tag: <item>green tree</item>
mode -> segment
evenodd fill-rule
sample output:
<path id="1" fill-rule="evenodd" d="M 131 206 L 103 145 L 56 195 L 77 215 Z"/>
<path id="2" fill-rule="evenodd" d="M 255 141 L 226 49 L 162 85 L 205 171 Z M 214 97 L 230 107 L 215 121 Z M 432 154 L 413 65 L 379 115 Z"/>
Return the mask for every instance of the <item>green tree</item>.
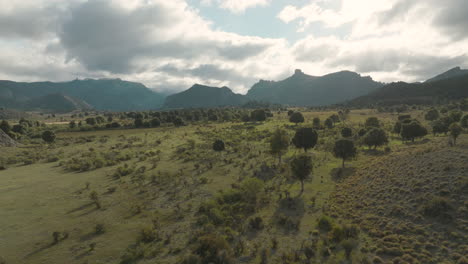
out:
<path id="1" fill-rule="evenodd" d="M 304 181 L 309 178 L 311 173 L 313 169 L 311 157 L 305 154 L 293 158 L 290 165 L 292 171 L 295 178 L 301 182 L 301 190 L 300 194 L 301 196 L 304 190 Z"/>
<path id="2" fill-rule="evenodd" d="M 431 108 L 425 115 L 425 119 L 429 121 L 433 121 L 438 119 L 439 117 L 439 111 L 437 109 L 433 108 Z"/>
<path id="3" fill-rule="evenodd" d="M 6 134 L 10 133 L 11 129 L 11 127 L 8 121 L 5 120 L 2 120 L 1 124 L 0 122 L 0 129 L 4 131 Z"/>
<path id="4" fill-rule="evenodd" d="M 463 128 L 468 128 L 468 114 L 466 115 L 461 119 L 460 123 Z"/>
<path id="5" fill-rule="evenodd" d="M 221 140 L 216 140 L 213 144 L 213 150 L 217 151 L 221 151 L 225 150 L 225 143 Z"/>
<path id="6" fill-rule="evenodd" d="M 345 164 L 345 160 L 348 160 L 355 157 L 357 153 L 357 150 L 355 146 L 354 147 L 354 142 L 348 139 L 340 139 L 336 141 L 333 149 L 333 153 L 335 157 L 343 159 L 342 160 L 342 167 L 344 168 Z"/>
<path id="7" fill-rule="evenodd" d="M 178 127 L 182 126 L 186 125 L 185 124 L 184 120 L 180 117 L 176 117 L 173 121 L 174 126 Z"/>
<path id="8" fill-rule="evenodd" d="M 401 132 L 401 136 L 403 140 L 410 140 L 414 143 L 415 138 L 423 137 L 427 135 L 427 129 L 423 126 L 418 122 L 418 121 L 414 120 L 409 123 L 405 124 L 402 124 Z"/>
<path id="9" fill-rule="evenodd" d="M 366 119 L 365 124 L 366 127 L 378 127 L 376 128 L 380 127 L 380 122 L 378 118 L 376 117 L 370 117 Z"/>
<path id="10" fill-rule="evenodd" d="M 266 114 L 265 110 L 259 109 L 257 109 L 251 112 L 251 120 L 260 122 L 265 121 L 267 117 Z"/>
<path id="11" fill-rule="evenodd" d="M 333 128 L 334 124 L 333 120 L 331 118 L 327 118 L 324 122 L 324 125 L 328 128 L 330 129 Z"/>
<path id="12" fill-rule="evenodd" d="M 42 138 L 45 142 L 49 143 L 53 143 L 55 141 L 56 137 L 55 133 L 53 131 L 47 130 L 42 133 Z"/>
<path id="13" fill-rule="evenodd" d="M 278 156 L 279 162 L 280 164 L 281 162 L 281 158 L 283 154 L 287 152 L 289 145 L 289 139 L 288 135 L 286 131 L 278 128 L 275 131 L 270 139 L 270 149 L 272 154 Z"/>
<path id="14" fill-rule="evenodd" d="M 71 122 L 70 120 L 69 127 L 71 129 L 72 129 L 76 127 L 76 123 L 73 119 Z"/>
<path id="15" fill-rule="evenodd" d="M 303 113 L 297 112 L 295 112 L 291 115 L 290 116 L 289 121 L 296 124 L 297 125 L 298 123 L 302 123 L 304 122 L 304 118 L 302 114 Z"/>
<path id="16" fill-rule="evenodd" d="M 456 145 L 456 140 L 461 133 L 463 132 L 463 128 L 457 123 L 453 123 L 449 126 L 450 136 L 451 136 L 453 140 L 453 144 Z"/>
<path id="17" fill-rule="evenodd" d="M 293 144 L 298 148 L 303 148 L 306 153 L 308 149 L 313 148 L 316 144 L 318 139 L 318 135 L 316 131 L 311 128 L 299 128 L 296 132 L 292 140 Z"/>
<path id="18" fill-rule="evenodd" d="M 313 128 L 315 129 L 319 129 L 320 127 L 320 118 L 316 117 L 313 119 Z"/>
<path id="19" fill-rule="evenodd" d="M 151 119 L 150 125 L 152 126 L 150 127 L 159 127 L 161 123 L 159 118 L 155 117 L 156 118 Z"/>
<path id="20" fill-rule="evenodd" d="M 367 132 L 363 139 L 363 143 L 369 147 L 369 148 L 374 147 L 374 149 L 378 147 L 388 143 L 388 139 L 386 134 L 384 130 L 383 129 L 374 127 Z"/>
<path id="21" fill-rule="evenodd" d="M 452 110 L 451 112 L 450 110 L 449 116 L 452 120 L 454 122 L 459 122 L 461 119 L 463 115 L 463 112 L 456 110 Z"/>
<path id="22" fill-rule="evenodd" d="M 342 127 L 341 133 L 342 137 L 349 138 L 347 137 L 352 137 L 352 129 L 348 127 L 344 127 L 343 129 Z"/>
<path id="23" fill-rule="evenodd" d="M 136 118 L 134 121 L 134 125 L 136 128 L 140 128 L 144 126 L 144 123 L 142 118 Z"/>
<path id="24" fill-rule="evenodd" d="M 93 126 L 97 124 L 95 123 L 97 123 L 95 118 L 91 117 L 90 118 L 86 118 L 85 121 L 87 124 Z"/>

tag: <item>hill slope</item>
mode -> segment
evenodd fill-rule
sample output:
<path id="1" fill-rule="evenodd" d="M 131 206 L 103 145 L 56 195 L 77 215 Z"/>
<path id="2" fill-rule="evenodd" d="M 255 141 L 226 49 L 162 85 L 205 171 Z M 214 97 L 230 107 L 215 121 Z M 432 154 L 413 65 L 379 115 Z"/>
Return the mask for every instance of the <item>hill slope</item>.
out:
<path id="1" fill-rule="evenodd" d="M 447 79 L 437 81 L 422 83 L 403 83 L 405 82 L 392 83 L 381 88 L 367 95 L 355 99 L 348 102 L 349 105 L 362 107 L 372 105 L 380 105 L 385 106 L 401 104 L 432 104 L 452 100 L 456 100 L 468 97 L 468 74 Z"/>
<path id="2" fill-rule="evenodd" d="M 448 79 L 459 76 L 468 74 L 468 70 L 464 69 L 462 69 L 459 67 L 455 67 L 445 72 L 427 80 L 426 79 L 426 83 L 431 82 L 447 79 Z"/>
<path id="3" fill-rule="evenodd" d="M 27 83 L 8 81 L 0 81 L 0 107 L 16 109 L 20 105 L 39 97 L 58 93 L 80 99 L 98 110 L 126 111 L 129 110 L 145 110 L 158 108 L 164 100 L 164 96 L 153 91 L 140 83 L 130 82 L 117 79 L 101 79 L 97 80 L 91 79 L 85 80 L 76 80 L 68 82 L 55 83 L 53 82 L 41 82 Z"/>
<path id="4" fill-rule="evenodd" d="M 79 99 L 64 95 L 59 93 L 50 94 L 43 96 L 34 98 L 26 102 L 24 108 L 28 110 L 39 110 L 52 112 L 63 113 L 70 112 L 76 110 L 88 110 L 93 108 L 90 105 L 83 101 Z"/>
<path id="5" fill-rule="evenodd" d="M 245 96 L 238 94 L 233 93 L 228 87 L 221 87 L 221 88 L 205 86 L 203 85 L 195 84 L 189 89 L 184 91 L 167 97 L 164 103 L 164 108 L 189 108 L 212 107 L 233 106 L 237 106 L 245 103 L 249 100 Z"/>
<path id="6" fill-rule="evenodd" d="M 246 95 L 249 99 L 274 103 L 305 106 L 318 106 L 337 103 L 341 101 L 348 100 L 368 93 L 383 85 L 374 81 L 369 77 L 363 77 L 356 73 L 347 71 L 338 72 L 319 77 L 308 75 L 297 69 L 292 76 L 284 80 L 276 82 L 274 81 L 261 81 L 252 86 Z"/>
<path id="7" fill-rule="evenodd" d="M 455 147 L 447 147 L 447 137 L 436 138 L 432 144 L 415 145 L 409 146 L 382 157 L 376 157 L 356 170 L 354 174 L 343 180 L 337 187 L 332 198 L 332 206 L 331 211 L 358 224 L 370 235 L 376 254 L 385 259 L 393 259 L 393 263 L 453 263 L 447 260 L 449 256 L 456 263 L 466 263 L 466 259 L 462 260 L 462 256 L 466 256 L 467 207 L 468 191 L 468 178 L 466 161 L 468 157 L 468 137 L 462 136 Z M 396 262 L 397 258 L 403 258 L 406 262 Z"/>

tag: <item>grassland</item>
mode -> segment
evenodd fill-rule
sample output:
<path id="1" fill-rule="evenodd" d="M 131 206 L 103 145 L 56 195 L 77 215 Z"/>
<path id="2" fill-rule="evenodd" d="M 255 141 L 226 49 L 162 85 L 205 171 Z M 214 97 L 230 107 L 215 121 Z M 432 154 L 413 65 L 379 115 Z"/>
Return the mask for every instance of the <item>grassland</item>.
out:
<path id="1" fill-rule="evenodd" d="M 356 110 L 332 129 L 320 129 L 318 145 L 308 153 L 313 157 L 314 168 L 311 179 L 306 181 L 304 194 L 299 197 L 300 183 L 292 178 L 288 163 L 296 155 L 304 151 L 290 147 L 281 164 L 269 151 L 268 139 L 276 127 L 284 128 L 291 137 L 299 126 L 310 126 L 314 116 L 324 120 L 336 111 L 303 111 L 306 122 L 297 126 L 288 122 L 287 112 L 279 112 L 265 122 L 246 123 L 238 122 L 202 122 L 179 127 L 169 126 L 145 129 L 119 129 L 83 132 L 59 132 L 55 144 L 45 144 L 39 139 L 29 139 L 21 147 L 1 149 L 2 159 L 8 169 L 0 171 L 0 255 L 7 264 L 15 263 L 198 263 L 188 261 L 204 237 L 218 236 L 230 246 L 217 254 L 230 254 L 236 263 L 466 263 L 467 248 L 466 199 L 468 137 L 462 134 L 457 147 L 448 147 L 445 136 L 429 136 L 412 144 L 403 144 L 396 135 L 391 135 L 387 151 L 381 149 L 370 151 L 359 145 L 359 155 L 355 160 L 347 162 L 346 169 L 341 171 L 341 161 L 333 157 L 331 151 L 342 127 L 352 127 L 356 133 L 368 117 L 377 116 L 388 131 L 398 118 L 396 114 L 378 113 L 373 110 Z M 436 196 L 445 198 L 451 209 L 443 218 L 425 216 L 421 209 Z M 251 201 L 241 197 L 233 204 L 226 200 L 247 189 L 245 182 L 253 177 L 263 182 Z M 211 149 L 214 139 L 222 139 L 226 145 L 226 151 L 216 152 Z M 356 228 L 362 231 L 342 240 L 337 233 Z M 411 116 L 423 120 L 423 111 L 414 110 Z M 320 223 L 331 223 L 330 231 Z M 52 240 L 56 231 L 58 241 Z"/>

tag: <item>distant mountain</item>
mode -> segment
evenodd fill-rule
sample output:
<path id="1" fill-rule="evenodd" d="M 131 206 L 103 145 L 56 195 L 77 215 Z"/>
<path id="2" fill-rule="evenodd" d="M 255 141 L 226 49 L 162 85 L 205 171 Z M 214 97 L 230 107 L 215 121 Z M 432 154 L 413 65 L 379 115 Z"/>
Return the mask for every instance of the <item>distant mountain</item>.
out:
<path id="1" fill-rule="evenodd" d="M 50 112 L 60 113 L 64 113 L 71 112 L 77 110 L 88 110 L 92 109 L 92 106 L 85 102 L 79 99 L 61 94 L 62 93 L 54 93 L 56 94 L 51 94 L 39 97 L 32 98 L 24 104 L 24 110 L 38 110 Z"/>
<path id="2" fill-rule="evenodd" d="M 27 104 L 32 100 L 41 100 L 37 98 L 53 94 L 60 94 L 83 101 L 98 110 L 124 111 L 137 110 L 146 110 L 159 108 L 164 100 L 165 96 L 155 92 L 140 83 L 130 82 L 117 79 L 100 79 L 98 80 L 90 79 L 84 80 L 76 80 L 68 82 L 36 82 L 30 83 L 7 81 L 0 81 L 0 107 L 16 109 L 21 105 Z"/>
<path id="3" fill-rule="evenodd" d="M 228 87 L 212 87 L 196 84 L 189 89 L 179 93 L 171 95 L 167 97 L 164 103 L 163 108 L 201 108 L 229 106 L 238 106 L 245 103 L 249 100 L 243 95 L 233 93 Z"/>
<path id="4" fill-rule="evenodd" d="M 371 105 L 379 105 L 386 106 L 402 104 L 427 104 L 442 103 L 447 101 L 463 99 L 468 97 L 468 75 L 463 75 L 445 79 L 422 83 L 411 83 L 399 82 L 389 84 L 365 96 L 357 98 L 346 103 L 349 105 L 363 107 Z"/>
<path id="5" fill-rule="evenodd" d="M 468 74 L 468 70 L 466 69 L 462 69 L 459 67 L 455 67 L 445 72 L 427 80 L 426 83 L 431 82 L 447 79 L 459 76 Z"/>
<path id="6" fill-rule="evenodd" d="M 343 71 L 318 77 L 305 74 L 300 70 L 296 70 L 292 76 L 284 80 L 276 82 L 274 81 L 261 81 L 255 84 L 247 93 L 247 97 L 252 100 L 264 101 L 274 103 L 302 106 L 319 106 L 337 103 L 364 95 L 382 86 L 384 84 L 374 81 L 369 77 L 363 77 L 356 73 L 348 71 Z"/>

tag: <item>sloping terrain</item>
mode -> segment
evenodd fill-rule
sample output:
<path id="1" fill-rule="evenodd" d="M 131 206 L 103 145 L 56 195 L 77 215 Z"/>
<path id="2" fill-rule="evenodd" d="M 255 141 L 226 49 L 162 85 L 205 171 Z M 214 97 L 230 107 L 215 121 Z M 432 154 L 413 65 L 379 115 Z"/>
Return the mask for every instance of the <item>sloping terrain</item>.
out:
<path id="1" fill-rule="evenodd" d="M 302 106 L 319 106 L 337 103 L 364 95 L 382 86 L 382 84 L 374 81 L 369 77 L 363 77 L 356 73 L 347 71 L 338 72 L 319 77 L 308 75 L 297 69 L 295 74 L 284 80 L 276 82 L 272 81 L 261 81 L 257 83 L 248 91 L 247 96 L 250 100 L 264 101 L 274 103 Z"/>
<path id="2" fill-rule="evenodd" d="M 221 87 L 221 88 L 205 86 L 203 85 L 195 84 L 189 89 L 184 91 L 167 97 L 164 104 L 164 108 L 192 108 L 209 107 L 232 106 L 238 106 L 244 104 L 249 100 L 245 96 L 238 94 L 233 93 L 228 87 Z"/>
<path id="3" fill-rule="evenodd" d="M 332 210 L 341 217 L 351 219 L 367 232 L 375 246 L 371 249 L 383 259 L 394 260 L 390 263 L 467 263 L 467 259 L 468 201 L 468 137 L 465 135 L 454 148 L 447 146 L 447 137 L 437 139 L 433 142 L 420 145 L 404 146 L 392 154 L 381 157 L 376 157 L 362 166 L 351 176 L 339 183 L 332 199 Z"/>
<path id="4" fill-rule="evenodd" d="M 79 99 L 69 96 L 64 95 L 59 93 L 50 94 L 32 99 L 26 102 L 24 108 L 27 110 L 38 110 L 54 112 L 59 113 L 64 113 L 71 112 L 77 110 L 88 110 L 93 108 L 89 104 Z"/>
<path id="5" fill-rule="evenodd" d="M 17 145 L 17 143 L 7 135 L 4 131 L 0 129 L 0 147 L 13 147 Z"/>
<path id="6" fill-rule="evenodd" d="M 456 67 L 449 70 L 434 77 L 427 80 L 426 79 L 426 83 L 428 82 L 432 82 L 451 78 L 460 76 L 468 74 L 468 70 L 466 69 L 461 69 L 460 67 Z"/>
<path id="7" fill-rule="evenodd" d="M 350 101 L 346 105 L 362 107 L 373 105 L 380 105 L 385 106 L 403 104 L 431 104 L 444 103 L 451 100 L 457 100 L 468 97 L 468 74 L 455 77 L 448 79 L 444 79 L 437 81 L 422 83 L 409 83 L 399 82 L 389 84 L 365 96 L 360 97 Z"/>

